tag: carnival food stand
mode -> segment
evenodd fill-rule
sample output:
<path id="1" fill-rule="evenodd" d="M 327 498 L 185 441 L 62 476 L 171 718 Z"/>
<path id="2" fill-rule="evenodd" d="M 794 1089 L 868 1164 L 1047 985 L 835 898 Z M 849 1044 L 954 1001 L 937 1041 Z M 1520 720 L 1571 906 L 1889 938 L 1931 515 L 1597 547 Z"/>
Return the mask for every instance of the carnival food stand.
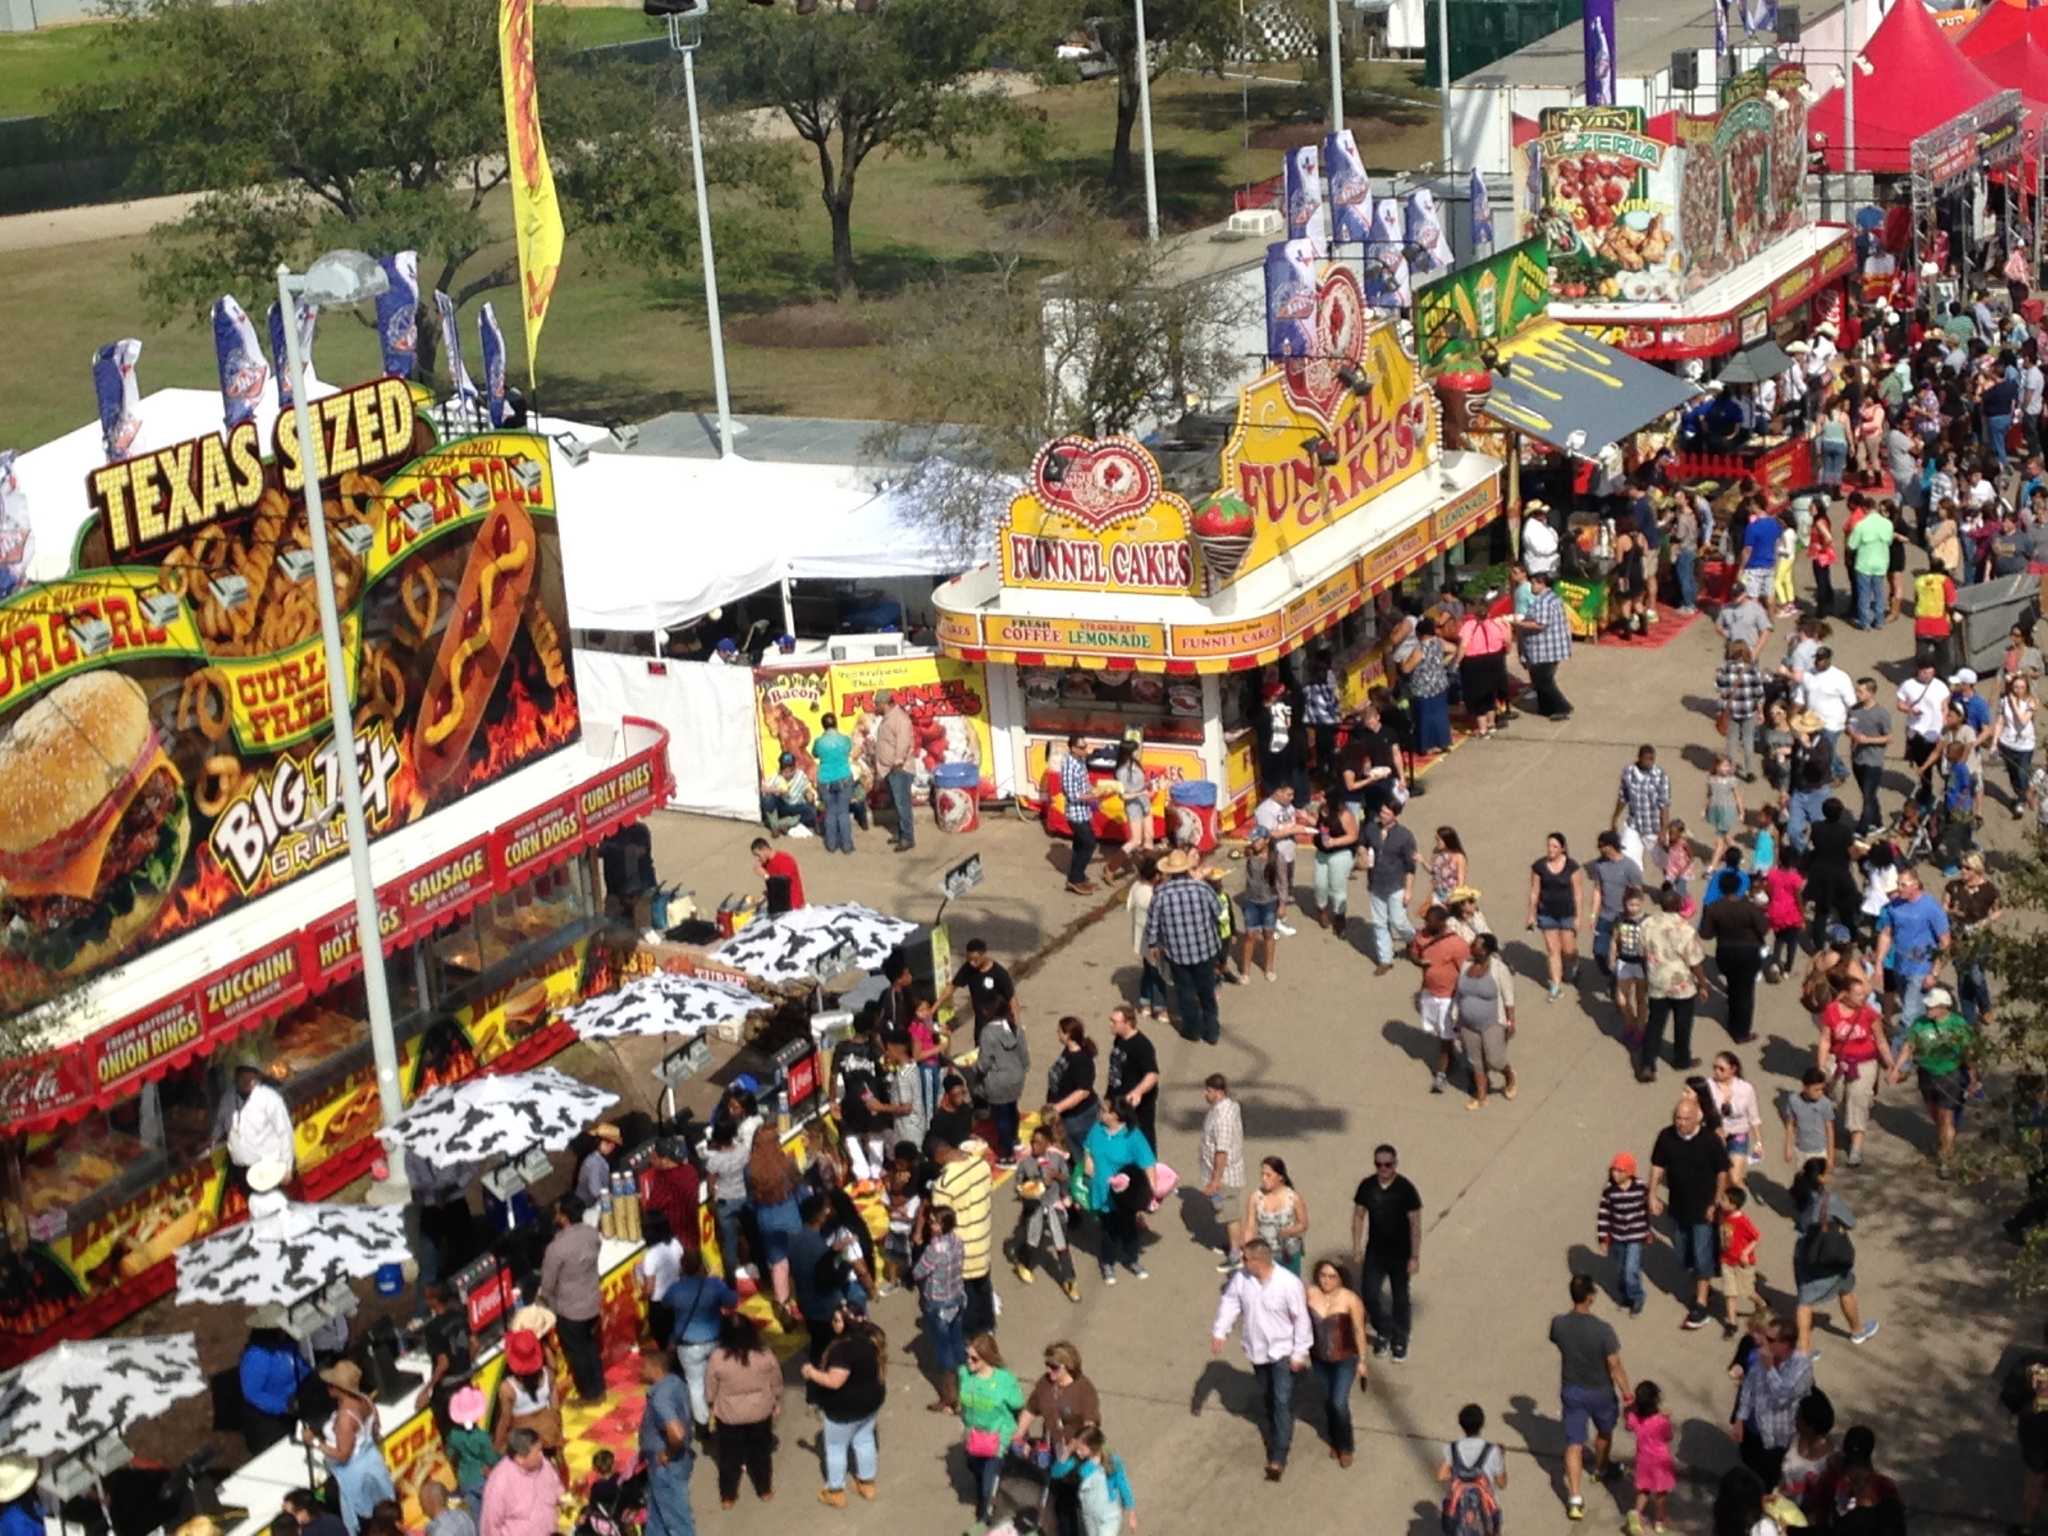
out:
<path id="1" fill-rule="evenodd" d="M 0 1069 L 0 1142 L 9 1251 L 0 1278 L 0 1362 L 99 1331 L 167 1291 L 179 1246 L 244 1214 L 220 1146 L 233 1063 L 256 1064 L 286 1097 L 295 1121 L 297 1193 L 317 1199 L 368 1168 L 379 1114 L 334 766 L 298 458 L 288 421 L 266 458 L 252 422 L 94 470 L 69 575 L 19 590 L 0 609 L 0 755 L 10 772 L 0 811 L 0 1005 L 35 1048 Z M 640 722 L 585 734 L 569 666 L 550 443 L 535 433 L 495 432 L 436 443 L 401 381 L 386 379 L 328 397 L 316 406 L 334 562 L 405 1093 L 545 1058 L 569 1041 L 552 1017 L 610 971 L 590 846 L 664 800 L 666 733 Z M 24 796 L 31 769 L 62 762 L 63 795 Z"/>
<path id="2" fill-rule="evenodd" d="M 1246 818 L 1257 796 L 1255 743 L 1241 680 L 1322 636 L 1337 654 L 1346 703 L 1355 707 L 1382 670 L 1371 598 L 1491 522 L 1501 509 L 1500 461 L 1483 454 L 1442 450 L 1437 405 L 1391 322 L 1372 321 L 1355 271 L 1332 264 L 1320 270 L 1314 300 L 1316 355 L 1277 362 L 1242 390 L 1211 492 L 1196 502 L 1169 488 L 1154 455 L 1134 439 L 1066 437 L 1045 445 L 999 533 L 999 561 L 945 583 L 935 594 L 941 652 L 987 668 L 993 752 L 1011 763 L 1020 801 L 1065 815 L 1056 793 L 1057 767 L 1071 733 L 1098 744 L 1141 735 L 1141 760 L 1159 803 L 1174 784 L 1213 784 L 1217 819 L 1226 828 Z"/>

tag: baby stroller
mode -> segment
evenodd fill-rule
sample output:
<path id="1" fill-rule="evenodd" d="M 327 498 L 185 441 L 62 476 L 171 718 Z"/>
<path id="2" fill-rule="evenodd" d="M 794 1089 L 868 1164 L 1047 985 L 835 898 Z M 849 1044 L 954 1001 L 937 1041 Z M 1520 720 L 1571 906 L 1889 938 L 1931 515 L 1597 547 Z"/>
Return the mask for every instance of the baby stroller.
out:
<path id="1" fill-rule="evenodd" d="M 574 1529 L 574 1536 L 638 1536 L 644 1522 L 645 1474 L 643 1469 L 630 1477 L 602 1477 L 593 1483 Z"/>
<path id="2" fill-rule="evenodd" d="M 1938 858 L 1946 818 L 1938 795 L 1933 805 L 1923 810 L 1910 799 L 1902 806 L 1895 819 L 1891 837 L 1902 868 Z"/>

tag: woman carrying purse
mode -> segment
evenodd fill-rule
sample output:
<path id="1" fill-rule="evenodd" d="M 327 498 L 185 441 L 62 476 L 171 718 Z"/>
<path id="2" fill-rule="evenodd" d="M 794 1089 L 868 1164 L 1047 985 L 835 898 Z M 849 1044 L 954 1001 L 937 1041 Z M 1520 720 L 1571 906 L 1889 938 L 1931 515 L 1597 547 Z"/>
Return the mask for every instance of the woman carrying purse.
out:
<path id="1" fill-rule="evenodd" d="M 1794 1274 L 1797 1296 L 1796 1317 L 1799 1352 L 1810 1353 L 1814 1308 L 1831 1300 L 1838 1301 L 1853 1344 L 1864 1344 L 1879 1331 L 1878 1321 L 1864 1322 L 1856 1294 L 1855 1247 L 1847 1232 L 1856 1222 L 1847 1204 L 1830 1192 L 1828 1159 L 1815 1157 L 1805 1163 L 1790 1189 L 1798 1234 L 1794 1248 Z"/>
<path id="2" fill-rule="evenodd" d="M 979 1521 L 986 1526 L 995 1522 L 994 1506 L 1006 1448 L 1016 1435 L 1019 1415 L 1025 1406 L 1025 1396 L 1014 1374 L 1005 1368 L 995 1336 L 981 1333 L 968 1343 L 965 1363 L 958 1368 L 958 1402 L 964 1429 L 964 1452 L 977 1489 Z"/>

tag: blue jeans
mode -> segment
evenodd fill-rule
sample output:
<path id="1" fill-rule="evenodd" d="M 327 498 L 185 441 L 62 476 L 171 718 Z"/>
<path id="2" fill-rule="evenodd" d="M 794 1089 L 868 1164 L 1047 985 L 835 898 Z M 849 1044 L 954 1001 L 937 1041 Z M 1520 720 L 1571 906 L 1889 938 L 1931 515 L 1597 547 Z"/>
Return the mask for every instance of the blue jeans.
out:
<path id="1" fill-rule="evenodd" d="M 1681 549 L 1673 555 L 1673 568 L 1680 598 L 1680 607 L 1690 610 L 1696 606 L 1697 594 L 1697 556 L 1692 549 Z"/>
<path id="2" fill-rule="evenodd" d="M 2005 467 L 2008 462 L 2007 439 L 2013 417 L 2009 414 L 1986 416 L 1985 423 L 1989 445 L 2000 467 Z"/>
<path id="3" fill-rule="evenodd" d="M 1889 1042 L 1892 1055 L 1896 1059 L 1903 1045 L 1908 1030 L 1923 1014 L 1925 994 L 1932 981 L 1932 972 L 1912 976 L 1897 973 L 1901 1004 L 1898 1019 Z"/>
<path id="4" fill-rule="evenodd" d="M 1855 623 L 1860 629 L 1875 629 L 1881 625 L 1884 615 L 1886 574 L 1881 573 L 1872 575 L 1856 572 L 1853 577 L 1855 600 Z"/>
<path id="5" fill-rule="evenodd" d="M 1164 977 L 1150 959 L 1144 959 L 1138 991 L 1137 1002 L 1140 1007 L 1166 1010 L 1170 1003 L 1168 988 Z"/>
<path id="6" fill-rule="evenodd" d="M 953 1377 L 966 1360 L 965 1321 L 965 1304 L 961 1302 L 953 1305 L 949 1317 L 930 1307 L 921 1309 L 920 1321 L 930 1346 L 934 1368 L 942 1379 Z"/>
<path id="7" fill-rule="evenodd" d="M 1612 1243 L 1612 1251 L 1617 1264 L 1620 1298 L 1623 1304 L 1633 1308 L 1644 1304 L 1645 1296 L 1642 1279 L 1643 1243 L 1638 1241 Z"/>
<path id="8" fill-rule="evenodd" d="M 1602 913 L 1595 917 L 1592 951 L 1597 965 L 1604 971 L 1611 971 L 1611 962 L 1608 951 L 1614 925 L 1620 914 L 1611 915 Z"/>
<path id="9" fill-rule="evenodd" d="M 646 1536 L 695 1536 L 689 1497 L 689 1483 L 696 1456 L 687 1452 L 672 1461 L 659 1459 L 650 1465 L 646 1485 Z"/>
<path id="10" fill-rule="evenodd" d="M 1350 1396 L 1355 1387 L 1359 1362 L 1356 1358 L 1328 1362 L 1314 1362 L 1311 1367 L 1324 1389 L 1329 1420 L 1329 1438 L 1332 1449 L 1343 1454 L 1353 1453 L 1355 1446 Z"/>
<path id="11" fill-rule="evenodd" d="M 1448 691 L 1425 697 L 1413 697 L 1412 702 L 1415 710 L 1416 730 L 1415 749 L 1417 753 L 1430 753 L 1449 749 L 1452 740 L 1449 713 L 1449 696 Z"/>
<path id="12" fill-rule="evenodd" d="M 1823 438 L 1820 444 L 1820 461 L 1819 478 L 1822 484 L 1830 486 L 1839 486 L 1845 471 L 1849 455 L 1849 446 L 1846 441 L 1836 442 Z"/>
<path id="13" fill-rule="evenodd" d="M 1790 849 L 1803 852 L 1807 846 L 1809 826 L 1821 820 L 1823 807 L 1832 792 L 1829 787 L 1794 791 L 1789 798 L 1786 842 Z"/>
<path id="14" fill-rule="evenodd" d="M 984 1457 L 967 1454 L 966 1459 L 970 1473 L 976 1483 L 978 1500 L 977 1515 L 986 1523 L 992 1521 L 995 1498 L 1003 1465 L 1003 1452 L 999 1451 L 996 1455 Z"/>
<path id="15" fill-rule="evenodd" d="M 1402 890 L 1397 889 L 1384 895 L 1368 891 L 1368 899 L 1375 962 L 1384 966 L 1392 963 L 1396 932 L 1403 946 L 1416 935 L 1406 909 L 1406 898 Z"/>
<path id="16" fill-rule="evenodd" d="M 725 1275 L 729 1280 L 740 1261 L 741 1219 L 747 1203 L 744 1199 L 730 1201 L 719 1200 L 714 1206 L 714 1218 L 720 1255 Z"/>
<path id="17" fill-rule="evenodd" d="M 1347 846 L 1343 848 L 1317 852 L 1314 861 L 1312 890 L 1319 910 L 1326 912 L 1340 921 L 1348 915 L 1348 882 L 1356 860 L 1355 848 Z"/>
<path id="18" fill-rule="evenodd" d="M 1213 961 L 1185 964 L 1169 959 L 1179 1011 L 1178 1028 L 1184 1039 L 1212 1044 L 1220 1043 L 1220 1019 L 1217 1002 L 1217 979 Z"/>
<path id="19" fill-rule="evenodd" d="M 908 769 L 895 769 L 886 774 L 886 781 L 898 828 L 898 841 L 906 848 L 915 845 L 915 816 L 912 796 L 913 776 Z"/>
<path id="20" fill-rule="evenodd" d="M 1255 1364 L 1252 1368 L 1265 1397 L 1261 1428 L 1269 1464 L 1284 1466 L 1290 1453 L 1293 1428 L 1292 1398 L 1294 1389 L 1294 1374 L 1289 1359 L 1284 1358 L 1269 1364 Z"/>
<path id="21" fill-rule="evenodd" d="M 786 831 L 790 826 L 801 825 L 815 833 L 818 819 L 816 808 L 805 800 L 787 799 L 763 794 L 760 798 L 761 817 L 764 824 L 773 831 Z"/>
<path id="22" fill-rule="evenodd" d="M 877 1468 L 876 1414 L 849 1423 L 824 1418 L 821 1436 L 827 1489 L 842 1491 L 845 1484 L 849 1446 L 852 1452 L 854 1475 L 859 1482 L 875 1481 Z"/>
<path id="23" fill-rule="evenodd" d="M 851 778 L 827 782 L 820 785 L 824 806 L 823 840 L 826 851 L 851 853 L 853 849 L 850 810 L 854 782 Z"/>
<path id="24" fill-rule="evenodd" d="M 1993 1005 L 1986 968 L 1980 964 L 1965 964 L 1957 967 L 1957 1006 L 1973 1027 Z"/>

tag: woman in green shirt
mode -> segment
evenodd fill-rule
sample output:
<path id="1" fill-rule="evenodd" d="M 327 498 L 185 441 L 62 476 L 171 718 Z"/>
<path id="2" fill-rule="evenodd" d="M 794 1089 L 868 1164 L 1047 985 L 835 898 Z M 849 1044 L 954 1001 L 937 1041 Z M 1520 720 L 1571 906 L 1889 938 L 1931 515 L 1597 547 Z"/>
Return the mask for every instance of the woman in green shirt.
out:
<path id="1" fill-rule="evenodd" d="M 1930 988 L 1924 996 L 1925 1015 L 1911 1024 L 1890 1075 L 1893 1084 L 1901 1082 L 1906 1068 L 1912 1064 L 1918 1068 L 1918 1086 L 1937 1129 L 1939 1172 L 1945 1179 L 1953 1149 L 1959 1116 L 1968 1097 L 1977 1088 L 1973 1032 L 1967 1020 L 1953 1009 L 1953 999 L 1947 988 Z"/>
<path id="2" fill-rule="evenodd" d="M 820 718 L 821 732 L 812 744 L 811 750 L 817 762 L 816 784 L 824 804 L 823 839 L 826 852 L 854 852 L 850 813 L 855 784 L 851 763 L 853 740 L 839 730 L 836 715 L 827 712 Z"/>
<path id="3" fill-rule="evenodd" d="M 1025 1405 L 1024 1393 L 1016 1377 L 1004 1367 L 995 1337 L 984 1333 L 969 1342 L 966 1362 L 958 1368 L 959 1412 L 964 1426 L 966 1457 L 978 1489 L 978 1518 L 985 1526 L 995 1523 L 994 1503 L 1006 1449 L 1016 1434 L 1018 1416 Z"/>

